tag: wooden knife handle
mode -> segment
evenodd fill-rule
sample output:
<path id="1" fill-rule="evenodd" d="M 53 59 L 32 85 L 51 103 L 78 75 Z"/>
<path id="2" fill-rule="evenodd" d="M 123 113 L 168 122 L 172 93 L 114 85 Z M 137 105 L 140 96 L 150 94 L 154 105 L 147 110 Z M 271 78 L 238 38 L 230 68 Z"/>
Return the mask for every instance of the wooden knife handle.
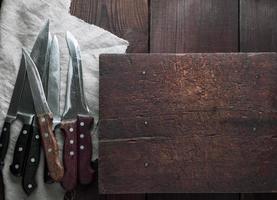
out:
<path id="1" fill-rule="evenodd" d="M 4 165 L 4 160 L 7 152 L 10 139 L 10 128 L 11 124 L 9 122 L 5 122 L 3 126 L 0 138 L 0 167 L 1 169 Z"/>
<path id="2" fill-rule="evenodd" d="M 36 177 L 37 170 L 39 165 L 41 148 L 41 143 L 40 134 L 38 129 L 39 128 L 35 126 L 37 125 L 33 125 L 33 133 L 31 137 L 28 139 L 30 139 L 29 148 L 29 152 L 27 153 L 24 168 L 24 170 L 22 182 L 23 188 L 27 195 L 29 195 L 37 188 Z"/>
<path id="3" fill-rule="evenodd" d="M 24 124 L 17 139 L 16 144 L 14 149 L 13 160 L 12 164 L 10 166 L 10 170 L 13 175 L 18 176 L 22 176 L 23 173 L 26 156 L 27 155 L 29 150 L 28 149 L 30 144 L 29 143 L 29 139 L 32 135 L 33 133 L 32 126 L 27 124 Z"/>
<path id="4" fill-rule="evenodd" d="M 54 181 L 58 182 L 62 179 L 64 174 L 64 170 L 60 160 L 59 157 L 59 150 L 57 142 L 52 130 L 53 124 L 53 119 L 51 114 L 46 114 L 42 115 L 39 115 L 38 117 L 41 139 L 43 146 L 48 167 L 50 175 Z"/>
<path id="5" fill-rule="evenodd" d="M 91 183 L 94 177 L 94 171 L 91 166 L 92 150 L 91 133 L 91 129 L 93 125 L 94 121 L 93 117 L 89 116 L 78 115 L 78 166 L 78 174 L 79 182 L 82 184 L 87 184 Z"/>
<path id="6" fill-rule="evenodd" d="M 62 181 L 62 186 L 63 186 L 65 190 L 69 191 L 74 189 L 77 185 L 77 175 L 78 177 L 77 170 L 77 142 L 77 120 L 72 120 L 68 121 L 63 121 L 61 124 L 61 130 L 63 131 L 64 135 L 64 139 L 63 160 L 65 169 L 65 173 L 63 178 Z"/>

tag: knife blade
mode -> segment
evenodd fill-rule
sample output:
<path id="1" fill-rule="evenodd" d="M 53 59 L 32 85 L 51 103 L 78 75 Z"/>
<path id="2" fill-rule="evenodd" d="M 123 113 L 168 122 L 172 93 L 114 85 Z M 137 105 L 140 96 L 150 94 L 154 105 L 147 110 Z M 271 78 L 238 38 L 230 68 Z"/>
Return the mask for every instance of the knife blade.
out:
<path id="1" fill-rule="evenodd" d="M 30 143 L 26 156 L 24 160 L 24 169 L 22 181 L 22 185 L 24 190 L 27 195 L 29 195 L 35 190 L 37 186 L 36 179 L 36 173 L 39 165 L 41 149 L 41 143 L 39 129 L 37 125 L 37 121 L 35 117 L 34 116 L 33 124 L 32 122 L 33 133 L 29 139 L 29 145 Z M 38 56 L 33 56 L 38 64 L 42 66 L 43 68 L 44 69 L 40 70 L 42 77 L 47 77 L 43 79 L 43 84 L 44 88 L 47 88 L 47 79 L 49 60 L 49 56 L 52 39 L 50 32 L 48 30 L 48 41 L 47 41 L 47 37 L 43 38 L 42 36 L 41 39 L 47 42 L 47 46 L 38 45 L 38 43 L 35 43 L 34 48 L 45 49 L 47 50 L 40 53 L 37 53 L 41 51 L 35 51 L 34 54 L 38 54 Z"/>
<path id="2" fill-rule="evenodd" d="M 35 111 L 38 119 L 39 128 L 41 136 L 43 146 L 49 171 L 51 177 L 55 181 L 59 181 L 63 178 L 64 170 L 59 159 L 59 151 L 57 143 L 53 131 L 53 115 L 50 109 L 46 99 L 43 87 L 39 73 L 35 64 L 32 59 L 28 54 L 27 50 L 23 50 L 23 54 L 25 58 L 25 62 L 27 71 L 27 76 L 30 84 L 31 92 L 34 102 Z"/>
<path id="3" fill-rule="evenodd" d="M 60 100 L 60 58 L 59 45 L 57 37 L 54 35 L 51 45 L 49 59 L 49 72 L 48 79 L 47 94 L 47 100 L 49 107 L 53 114 L 53 131 L 56 136 L 55 131 L 58 124 L 60 124 L 61 117 L 60 116 L 60 104 L 59 106 Z M 44 181 L 47 183 L 53 183 L 53 179 L 49 176 L 49 171 L 47 167 L 47 165 L 45 165 L 44 174 Z"/>
<path id="4" fill-rule="evenodd" d="M 94 174 L 94 172 L 90 164 L 92 153 L 92 148 L 90 131 L 93 123 L 93 118 L 91 115 L 87 105 L 83 89 L 82 70 L 82 66 L 80 49 L 77 41 L 71 33 L 67 31 L 66 38 L 67 44 L 69 51 L 70 57 L 68 69 L 67 86 L 65 105 L 64 114 L 63 112 L 62 119 L 61 128 L 64 134 L 64 157 L 65 174 L 61 184 L 67 191 L 74 189 L 77 185 L 78 181 L 82 184 L 87 184 L 91 182 Z"/>
<path id="5" fill-rule="evenodd" d="M 28 157 L 29 149 L 31 146 L 29 142 L 33 136 L 33 130 L 34 126 L 32 126 L 35 113 L 32 96 L 31 97 L 31 92 L 28 80 L 26 79 L 22 93 L 20 104 L 18 105 L 17 116 L 22 122 L 23 126 L 21 130 L 16 143 L 13 157 L 13 161 L 10 167 L 10 170 L 14 176 L 22 176 L 24 172 L 24 167 L 26 162 L 31 162 L 36 161 L 34 162 L 38 167 L 39 157 L 40 154 L 36 153 L 31 161 L 27 161 Z M 32 49 L 31 55 L 39 67 L 39 72 L 42 76 L 46 63 L 45 61 L 47 53 L 48 46 L 49 30 L 49 22 L 48 20 L 38 35 L 33 48 Z M 29 185 L 30 189 L 34 189 L 36 187 L 33 185 Z M 24 60 L 24 64 L 26 64 L 26 60 Z"/>

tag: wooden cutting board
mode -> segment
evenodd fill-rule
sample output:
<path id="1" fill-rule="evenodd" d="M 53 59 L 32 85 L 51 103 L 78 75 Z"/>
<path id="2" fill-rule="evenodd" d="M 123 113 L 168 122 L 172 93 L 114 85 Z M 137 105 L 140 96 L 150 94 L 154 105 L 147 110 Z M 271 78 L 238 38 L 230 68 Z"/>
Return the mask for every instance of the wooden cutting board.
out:
<path id="1" fill-rule="evenodd" d="M 221 54 L 149 54 L 104 55 L 100 57 L 100 142 L 99 181 L 100 193 L 168 193 L 191 192 L 268 192 L 277 191 L 277 88 L 277 53 L 223 53 Z"/>

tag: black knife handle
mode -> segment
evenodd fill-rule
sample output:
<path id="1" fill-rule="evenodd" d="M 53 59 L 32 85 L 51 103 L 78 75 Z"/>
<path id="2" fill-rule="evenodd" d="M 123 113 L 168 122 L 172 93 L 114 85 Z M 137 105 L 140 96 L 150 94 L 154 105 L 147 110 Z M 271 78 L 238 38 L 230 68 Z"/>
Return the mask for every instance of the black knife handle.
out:
<path id="1" fill-rule="evenodd" d="M 8 149 L 10 138 L 10 128 L 11 124 L 9 122 L 5 122 L 2 129 L 0 140 L 0 167 L 1 169 L 4 165 L 4 160 Z"/>
<path id="2" fill-rule="evenodd" d="M 28 154 L 28 149 L 29 145 L 28 142 L 30 137 L 32 137 L 32 127 L 33 126 L 24 124 L 18 137 L 15 147 L 13 157 L 13 161 L 10 167 L 10 170 L 13 175 L 18 176 L 22 176 L 24 169 L 24 162 L 26 155 L 27 152 Z"/>
<path id="3" fill-rule="evenodd" d="M 22 182 L 23 188 L 27 195 L 29 195 L 35 190 L 37 186 L 36 177 L 37 170 L 39 165 L 41 148 L 41 140 L 39 130 L 36 126 L 33 126 L 33 133 L 30 137 L 29 139 L 30 141 L 29 151 L 25 153 L 27 153 L 24 166 L 24 170 Z"/>
<path id="4" fill-rule="evenodd" d="M 2 169 L 0 172 L 0 199 L 3 200 L 5 199 L 5 190 L 3 178 Z"/>

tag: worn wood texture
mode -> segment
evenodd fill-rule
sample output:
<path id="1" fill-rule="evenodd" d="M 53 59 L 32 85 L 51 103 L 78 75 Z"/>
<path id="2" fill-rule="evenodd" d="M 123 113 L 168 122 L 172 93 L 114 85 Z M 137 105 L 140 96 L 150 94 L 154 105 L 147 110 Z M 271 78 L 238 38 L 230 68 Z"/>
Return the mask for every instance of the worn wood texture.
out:
<path id="1" fill-rule="evenodd" d="M 261 51 L 259 52 L 277 51 L 277 28 L 276 24 L 277 20 L 277 0 L 241 0 L 240 3 L 240 50 L 248 52 L 256 52 Z"/>
<path id="2" fill-rule="evenodd" d="M 71 13 L 76 16 L 90 23 L 94 24 L 114 33 L 114 34 L 127 40 L 131 43 L 127 51 L 128 52 L 145 53 L 149 51 L 148 46 L 149 41 L 148 32 L 148 0 L 90 0 L 92 1 L 84 0 L 73 0 L 71 6 Z"/>
<path id="3" fill-rule="evenodd" d="M 101 119 L 100 128 L 100 172 L 99 181 L 101 193 L 146 193 L 211 192 L 255 192 L 276 191 L 277 143 L 276 137 L 277 125 L 276 103 L 277 95 L 277 54 L 273 53 L 265 54 L 225 54 L 147 55 L 103 55 L 100 59 L 100 115 Z"/>
<path id="4" fill-rule="evenodd" d="M 203 194 L 197 193 L 199 194 L 149 194 L 147 198 L 147 199 L 152 200 L 239 200 L 239 194 L 216 194 L 218 193 L 210 194 Z"/>
<path id="5" fill-rule="evenodd" d="M 104 195 L 106 196 L 105 199 L 106 200 L 145 200 L 145 195 L 143 194 L 116 194 L 112 195 Z"/>
<path id="6" fill-rule="evenodd" d="M 160 53 L 204 52 L 234 52 L 238 51 L 238 0 L 227 0 L 229 1 L 216 0 L 151 0 L 151 15 L 150 38 L 150 48 L 151 52 Z"/>
<path id="7" fill-rule="evenodd" d="M 241 194 L 241 196 L 240 200 L 276 200 L 277 198 L 277 193 L 265 193 L 257 194 L 253 193 L 251 194 Z"/>

